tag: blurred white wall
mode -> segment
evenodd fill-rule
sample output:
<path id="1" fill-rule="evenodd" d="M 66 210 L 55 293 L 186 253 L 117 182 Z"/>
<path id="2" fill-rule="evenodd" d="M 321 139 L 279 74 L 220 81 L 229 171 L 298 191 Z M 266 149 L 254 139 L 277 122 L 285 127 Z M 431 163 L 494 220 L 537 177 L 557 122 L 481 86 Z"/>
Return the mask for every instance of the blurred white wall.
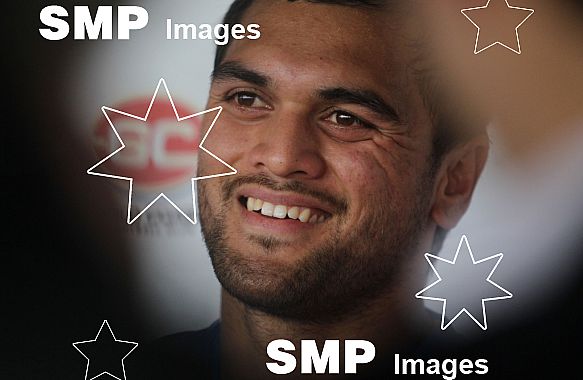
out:
<path id="1" fill-rule="evenodd" d="M 69 91 L 75 105 L 73 117 L 80 129 L 76 130 L 87 143 L 92 147 L 93 131 L 98 121 L 104 119 L 100 109 L 103 105 L 115 108 L 117 104 L 138 99 L 150 99 L 160 78 L 164 78 L 175 102 L 195 111 L 202 111 L 206 104 L 216 44 L 211 40 L 166 40 L 166 19 L 171 18 L 175 23 L 212 24 L 220 23 L 230 0 L 196 1 L 176 0 L 163 2 L 150 0 L 131 3 L 144 7 L 149 12 L 149 23 L 145 29 L 133 32 L 129 41 L 85 41 L 86 53 L 74 58 L 67 70 L 70 74 Z M 136 291 L 143 304 L 143 311 L 153 336 L 159 336 L 178 331 L 205 328 L 219 316 L 220 288 L 212 270 L 202 239 L 199 226 L 192 226 L 167 204 L 158 202 L 151 210 L 156 217 L 145 214 L 127 231 L 133 245 L 137 276 Z M 111 185 L 119 199 L 120 218 L 124 218 L 127 201 L 127 181 Z M 165 191 L 172 191 L 172 184 Z M 95 177 L 96 181 L 106 180 Z"/>

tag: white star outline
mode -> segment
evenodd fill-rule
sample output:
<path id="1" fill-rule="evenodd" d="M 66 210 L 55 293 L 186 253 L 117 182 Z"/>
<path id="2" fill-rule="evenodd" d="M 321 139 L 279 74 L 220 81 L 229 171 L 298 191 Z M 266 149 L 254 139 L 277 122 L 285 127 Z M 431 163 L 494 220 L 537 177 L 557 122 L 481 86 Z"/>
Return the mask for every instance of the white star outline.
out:
<path id="1" fill-rule="evenodd" d="M 189 115 L 181 117 L 179 115 L 165 80 L 161 78 L 158 83 L 151 100 L 145 115 L 142 117 L 102 105 L 101 110 L 115 134 L 121 146 L 87 170 L 86 174 L 115 179 L 126 180 L 130 183 L 128 197 L 127 224 L 131 225 L 156 202 L 163 197 L 182 215 L 193 225 L 197 224 L 196 210 L 195 181 L 237 174 L 237 170 L 226 162 L 207 149 L 203 145 L 221 114 L 223 108 L 219 106 Z M 169 99 L 178 123 L 213 111 L 218 111 L 211 124 L 201 141 L 198 147 L 230 169 L 229 172 L 203 176 L 199 176 L 191 178 L 191 182 L 193 205 L 193 217 L 191 218 L 177 205 L 168 197 L 162 192 L 153 200 L 139 213 L 133 218 L 131 218 L 131 210 L 133 187 L 133 178 L 97 172 L 93 171 L 103 163 L 125 148 L 126 146 L 117 131 L 107 112 L 111 112 L 119 114 L 145 122 L 146 122 L 159 90 L 162 85 Z"/>
<path id="2" fill-rule="evenodd" d="M 138 342 L 131 342 L 122 340 L 118 340 L 115 336 L 107 320 L 104 320 L 95 338 L 96 339 L 91 340 L 76 342 L 72 344 L 77 351 L 87 359 L 87 363 L 85 375 L 85 380 L 91 380 L 95 379 L 105 374 L 109 375 L 114 378 L 118 380 L 126 380 L 125 367 L 124 361 L 138 346 Z M 75 345 L 80 344 L 96 342 L 102 330 L 106 324 L 109 330 L 111 335 L 114 339 L 116 343 L 117 342 L 129 344 L 133 344 L 134 346 L 121 360 L 122 363 L 123 379 L 120 378 L 110 373 L 111 372 L 104 371 L 90 379 L 87 379 L 89 369 L 90 365 L 90 359 Z"/>
<path id="3" fill-rule="evenodd" d="M 461 11 L 462 14 L 478 29 L 475 43 L 474 54 L 478 54 L 491 47 L 498 44 L 512 51 L 517 54 L 521 55 L 521 47 L 518 30 L 522 24 L 528 20 L 536 10 L 527 8 L 511 6 L 508 2 L 508 0 L 504 0 L 508 8 L 529 11 L 530 13 L 523 21 L 516 26 L 515 30 L 518 46 L 518 51 L 512 48 L 499 41 L 496 41 L 478 51 L 478 45 L 480 33 L 480 27 L 464 12 L 473 10 L 484 9 L 488 7 L 491 1 L 492 0 L 488 0 L 485 6 L 475 7 L 463 9 Z"/>
<path id="4" fill-rule="evenodd" d="M 495 255 L 476 261 L 473 254 L 466 235 L 462 235 L 454 257 L 452 261 L 427 253 L 424 256 L 438 279 L 420 291 L 415 296 L 416 298 L 443 302 L 441 324 L 441 330 L 446 330 L 464 311 L 483 331 L 487 330 L 487 320 L 486 315 L 485 302 L 504 299 L 508 299 L 513 297 L 512 293 L 502 287 L 491 280 L 491 277 L 503 258 L 503 253 L 499 253 Z M 485 298 L 481 298 L 483 324 L 478 321 L 466 308 L 462 308 L 446 325 L 445 322 L 447 299 L 445 298 L 424 296 L 420 295 L 438 283 L 442 281 L 442 279 L 432 262 L 431 259 L 439 260 L 452 265 L 456 263 L 462 244 L 465 244 L 470 255 L 473 265 L 475 265 L 497 258 L 497 262 L 493 267 L 486 279 L 486 281 L 506 294 L 506 295 L 497 297 Z"/>

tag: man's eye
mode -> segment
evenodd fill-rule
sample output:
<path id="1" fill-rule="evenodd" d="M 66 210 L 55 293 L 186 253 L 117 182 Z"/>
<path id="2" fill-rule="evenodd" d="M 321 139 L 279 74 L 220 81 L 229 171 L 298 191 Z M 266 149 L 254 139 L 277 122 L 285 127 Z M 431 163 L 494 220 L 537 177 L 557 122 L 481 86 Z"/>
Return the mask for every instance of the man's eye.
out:
<path id="1" fill-rule="evenodd" d="M 249 92 L 237 92 L 230 97 L 235 100 L 236 104 L 242 107 L 255 108 L 266 108 L 267 104 L 257 95 L 253 93 Z"/>
<path id="2" fill-rule="evenodd" d="M 368 123 L 367 123 L 355 116 L 349 113 L 342 111 L 335 111 L 329 116 L 328 120 L 343 127 L 369 127 Z"/>

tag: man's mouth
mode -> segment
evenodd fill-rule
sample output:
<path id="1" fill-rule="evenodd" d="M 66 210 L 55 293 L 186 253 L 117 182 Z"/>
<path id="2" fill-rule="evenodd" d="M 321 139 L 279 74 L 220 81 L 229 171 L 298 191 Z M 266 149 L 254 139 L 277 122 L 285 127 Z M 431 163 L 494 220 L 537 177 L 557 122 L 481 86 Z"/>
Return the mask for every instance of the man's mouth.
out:
<path id="1" fill-rule="evenodd" d="M 247 208 L 248 211 L 257 213 L 267 217 L 278 219 L 287 219 L 296 220 L 302 223 L 312 223 L 310 224 L 322 223 L 331 217 L 331 215 L 321 210 L 298 205 L 292 205 L 274 204 L 258 198 L 242 196 L 238 199 L 242 205 Z"/>

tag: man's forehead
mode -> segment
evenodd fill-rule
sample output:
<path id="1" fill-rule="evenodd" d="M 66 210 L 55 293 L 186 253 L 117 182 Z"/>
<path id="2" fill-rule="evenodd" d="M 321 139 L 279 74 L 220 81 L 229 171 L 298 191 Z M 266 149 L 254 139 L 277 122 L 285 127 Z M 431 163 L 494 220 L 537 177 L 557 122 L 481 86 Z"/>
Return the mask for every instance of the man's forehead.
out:
<path id="1" fill-rule="evenodd" d="M 356 77 L 363 81 L 369 80 L 402 89 L 408 83 L 408 57 L 413 55 L 408 51 L 410 40 L 404 37 L 394 21 L 395 17 L 391 13 L 380 8 L 354 7 L 308 2 L 304 1 L 292 2 L 285 0 L 268 1 L 258 0 L 244 14 L 242 23 L 257 23 L 261 25 L 261 39 L 252 41 L 244 40 L 232 41 L 228 48 L 224 61 L 233 60 L 259 63 L 263 66 L 276 65 L 283 62 L 287 65 L 277 68 L 281 71 L 299 69 L 309 71 L 309 67 L 327 68 L 330 75 L 342 75 L 347 82 Z M 293 75 L 303 74 L 299 72 Z"/>

